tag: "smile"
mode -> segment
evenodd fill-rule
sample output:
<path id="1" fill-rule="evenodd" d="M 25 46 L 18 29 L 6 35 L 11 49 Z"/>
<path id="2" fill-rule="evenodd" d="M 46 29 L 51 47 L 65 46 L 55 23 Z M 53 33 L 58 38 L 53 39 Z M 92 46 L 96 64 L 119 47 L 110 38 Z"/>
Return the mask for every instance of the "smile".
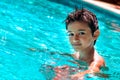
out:
<path id="1" fill-rule="evenodd" d="M 80 46 L 82 44 L 71 44 L 74 46 Z"/>

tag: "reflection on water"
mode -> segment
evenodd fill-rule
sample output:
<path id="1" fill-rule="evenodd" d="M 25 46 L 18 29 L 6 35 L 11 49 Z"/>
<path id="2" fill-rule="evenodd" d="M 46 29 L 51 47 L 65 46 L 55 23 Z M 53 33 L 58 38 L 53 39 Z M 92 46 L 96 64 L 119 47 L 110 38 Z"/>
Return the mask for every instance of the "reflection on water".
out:
<path id="1" fill-rule="evenodd" d="M 120 32 L 120 24 L 119 24 L 114 21 L 106 21 L 106 26 L 107 24 L 109 28 L 114 31 Z"/>
<path id="2" fill-rule="evenodd" d="M 40 68 L 39 71 L 45 76 L 46 80 L 52 80 L 53 79 L 55 75 L 54 71 L 54 67 L 50 65 L 43 64 Z"/>

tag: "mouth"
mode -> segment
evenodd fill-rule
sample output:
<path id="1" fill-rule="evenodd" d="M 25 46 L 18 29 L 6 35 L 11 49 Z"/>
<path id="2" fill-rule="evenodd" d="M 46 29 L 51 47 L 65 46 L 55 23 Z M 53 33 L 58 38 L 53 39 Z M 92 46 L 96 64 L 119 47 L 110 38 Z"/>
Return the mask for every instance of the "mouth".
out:
<path id="1" fill-rule="evenodd" d="M 81 44 L 71 44 L 74 46 L 81 46 Z"/>

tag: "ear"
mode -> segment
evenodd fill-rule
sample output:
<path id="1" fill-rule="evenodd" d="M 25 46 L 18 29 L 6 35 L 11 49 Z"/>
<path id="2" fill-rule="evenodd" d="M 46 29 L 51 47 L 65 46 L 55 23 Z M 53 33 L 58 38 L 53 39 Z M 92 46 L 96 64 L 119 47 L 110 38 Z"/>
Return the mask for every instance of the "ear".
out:
<path id="1" fill-rule="evenodd" d="M 93 35 L 94 40 L 96 40 L 98 37 L 100 33 L 100 31 L 98 30 L 96 30 Z"/>

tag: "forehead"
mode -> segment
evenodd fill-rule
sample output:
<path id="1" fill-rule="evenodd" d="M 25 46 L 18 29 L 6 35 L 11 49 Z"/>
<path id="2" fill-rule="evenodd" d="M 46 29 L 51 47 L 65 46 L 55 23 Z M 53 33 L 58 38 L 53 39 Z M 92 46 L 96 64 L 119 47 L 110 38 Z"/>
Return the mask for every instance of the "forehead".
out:
<path id="1" fill-rule="evenodd" d="M 87 23 L 83 22 L 80 22 L 76 21 L 74 22 L 69 24 L 68 27 L 68 31 L 81 31 L 79 30 L 86 31 L 90 31 L 90 29 Z"/>

